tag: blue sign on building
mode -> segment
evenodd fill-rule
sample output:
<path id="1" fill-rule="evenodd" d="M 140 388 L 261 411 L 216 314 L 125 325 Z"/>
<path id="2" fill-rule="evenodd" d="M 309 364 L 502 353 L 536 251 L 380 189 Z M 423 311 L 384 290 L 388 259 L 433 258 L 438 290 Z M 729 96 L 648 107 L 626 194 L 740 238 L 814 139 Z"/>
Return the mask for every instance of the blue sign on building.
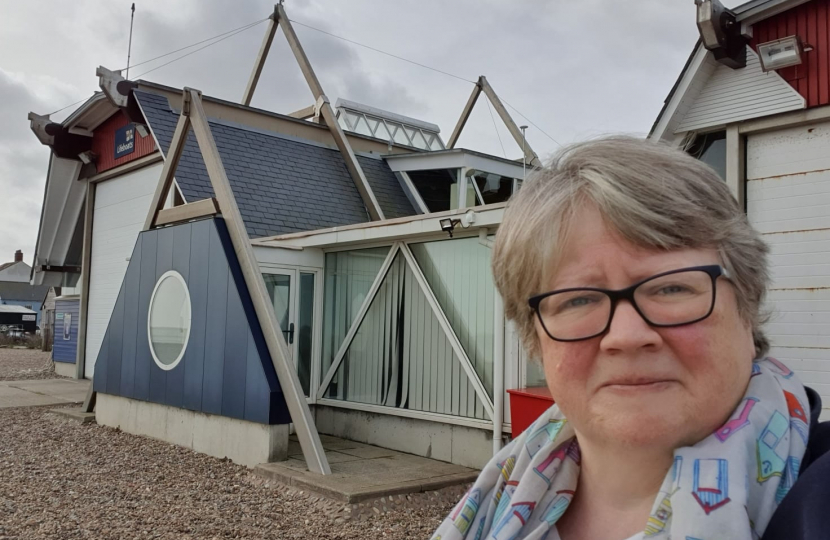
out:
<path id="1" fill-rule="evenodd" d="M 115 135 L 114 156 L 116 159 L 133 153 L 135 149 L 135 128 L 133 124 L 129 124 L 116 131 Z"/>

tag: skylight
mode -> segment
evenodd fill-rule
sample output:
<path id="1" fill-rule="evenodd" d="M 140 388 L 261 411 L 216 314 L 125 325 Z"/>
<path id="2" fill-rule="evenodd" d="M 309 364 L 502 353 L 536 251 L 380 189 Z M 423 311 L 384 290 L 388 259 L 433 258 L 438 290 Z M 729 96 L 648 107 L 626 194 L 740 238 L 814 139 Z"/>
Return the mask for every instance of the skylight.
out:
<path id="1" fill-rule="evenodd" d="M 410 146 L 424 150 L 444 150 L 445 146 L 440 136 L 440 129 L 437 125 L 393 113 L 365 105 L 345 100 L 338 99 L 336 103 L 338 121 L 343 129 L 387 141 L 391 140 L 394 144 Z"/>

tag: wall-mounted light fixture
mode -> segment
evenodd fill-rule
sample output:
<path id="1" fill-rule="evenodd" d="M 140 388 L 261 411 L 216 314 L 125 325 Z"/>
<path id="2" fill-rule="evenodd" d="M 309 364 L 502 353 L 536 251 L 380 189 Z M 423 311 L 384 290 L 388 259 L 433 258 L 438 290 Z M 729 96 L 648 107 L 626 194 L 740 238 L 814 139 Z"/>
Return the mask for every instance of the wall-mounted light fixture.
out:
<path id="1" fill-rule="evenodd" d="M 444 218 L 439 220 L 442 231 L 447 232 L 451 239 L 453 236 L 453 231 L 456 226 L 460 224 L 463 228 L 468 228 L 476 221 L 476 216 L 475 211 L 469 210 L 459 219 L 451 218 Z"/>
<path id="2" fill-rule="evenodd" d="M 805 50 L 798 36 L 793 35 L 788 37 L 764 43 L 758 45 L 758 53 L 763 71 L 767 72 L 776 70 L 791 66 L 798 65 L 803 62 L 803 53 Z"/>
<path id="3" fill-rule="evenodd" d="M 454 227 L 458 224 L 462 222 L 458 219 L 448 218 L 444 218 L 439 220 L 440 225 L 442 231 L 447 232 L 450 238 L 452 239 Z"/>
<path id="4" fill-rule="evenodd" d="M 78 158 L 85 164 L 87 165 L 95 162 L 98 156 L 95 152 L 89 150 L 78 154 Z"/>

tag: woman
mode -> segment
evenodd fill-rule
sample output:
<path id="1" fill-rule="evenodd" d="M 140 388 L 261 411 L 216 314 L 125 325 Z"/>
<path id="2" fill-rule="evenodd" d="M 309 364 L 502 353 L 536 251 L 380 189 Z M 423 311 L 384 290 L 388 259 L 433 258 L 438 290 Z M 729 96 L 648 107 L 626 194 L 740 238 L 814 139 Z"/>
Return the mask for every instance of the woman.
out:
<path id="1" fill-rule="evenodd" d="M 821 402 L 783 363 L 764 357 L 770 348 L 762 330 L 762 304 L 768 283 L 767 248 L 723 182 L 710 168 L 679 150 L 634 138 L 616 137 L 577 145 L 561 153 L 511 200 L 496 239 L 493 262 L 494 275 L 509 318 L 515 322 L 530 357 L 540 357 L 555 404 L 523 434 L 497 454 L 435 534 L 434 539 L 544 539 L 553 540 L 669 538 L 688 539 L 818 538 L 830 534 L 830 425 L 818 424 Z"/>

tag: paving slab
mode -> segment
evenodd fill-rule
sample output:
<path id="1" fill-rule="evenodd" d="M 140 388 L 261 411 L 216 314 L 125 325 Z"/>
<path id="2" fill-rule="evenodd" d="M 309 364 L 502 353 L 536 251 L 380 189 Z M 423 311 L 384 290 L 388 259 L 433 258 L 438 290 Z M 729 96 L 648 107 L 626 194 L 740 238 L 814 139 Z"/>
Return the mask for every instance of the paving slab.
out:
<path id="1" fill-rule="evenodd" d="M 80 408 L 77 409 L 73 408 L 70 409 L 64 408 L 62 409 L 51 409 L 49 412 L 67 419 L 81 424 L 94 423 L 95 421 L 95 413 L 89 413 Z"/>
<path id="2" fill-rule="evenodd" d="M 71 404 L 72 403 L 83 403 L 90 383 L 88 380 L 77 380 L 47 379 L 45 380 L 0 381 L 0 408 Z"/>
<path id="3" fill-rule="evenodd" d="M 469 483 L 475 480 L 479 471 L 461 466 L 386 449 L 327 436 L 320 436 L 332 470 L 332 475 L 324 476 L 309 472 L 301 453 L 281 462 L 262 464 L 254 468 L 254 473 L 265 478 L 271 479 L 345 503 L 354 503 L 389 496 L 435 490 L 455 485 Z M 289 453 L 300 449 L 293 435 L 289 442 Z M 350 443 L 358 445 L 349 449 Z"/>

